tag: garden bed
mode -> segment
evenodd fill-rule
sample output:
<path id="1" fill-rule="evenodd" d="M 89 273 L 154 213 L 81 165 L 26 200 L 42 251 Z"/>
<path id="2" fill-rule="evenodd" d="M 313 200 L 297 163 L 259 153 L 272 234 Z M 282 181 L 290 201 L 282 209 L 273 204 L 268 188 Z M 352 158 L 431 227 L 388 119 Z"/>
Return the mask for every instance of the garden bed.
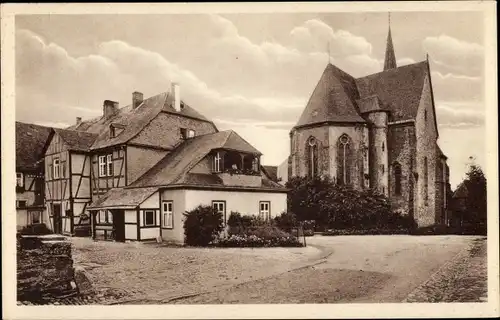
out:
<path id="1" fill-rule="evenodd" d="M 363 230 L 343 229 L 331 229 L 321 233 L 324 236 L 333 236 L 356 235 L 380 235 L 403 234 L 410 234 L 410 231 L 407 229 L 396 229 L 392 230 L 386 229 L 369 229 Z"/>

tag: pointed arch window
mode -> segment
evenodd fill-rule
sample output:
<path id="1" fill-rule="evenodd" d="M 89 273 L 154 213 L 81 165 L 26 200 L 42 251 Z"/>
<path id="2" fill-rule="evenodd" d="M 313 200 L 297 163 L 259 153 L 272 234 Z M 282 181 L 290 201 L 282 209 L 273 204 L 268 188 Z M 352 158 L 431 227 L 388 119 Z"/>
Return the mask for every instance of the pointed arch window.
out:
<path id="1" fill-rule="evenodd" d="M 318 143 L 317 141 L 314 137 L 310 137 L 307 142 L 307 146 L 308 166 L 308 176 L 310 177 L 314 177 L 318 175 Z"/>
<path id="2" fill-rule="evenodd" d="M 338 139 L 337 146 L 337 177 L 338 183 L 342 184 L 347 185 L 351 184 L 351 168 L 352 164 L 351 147 L 351 140 L 348 135 L 344 134 Z"/>
<path id="3" fill-rule="evenodd" d="M 401 165 L 397 162 L 393 164 L 394 178 L 394 191 L 395 195 L 401 195 Z"/>
<path id="4" fill-rule="evenodd" d="M 423 180 L 424 186 L 424 199 L 426 202 L 427 205 L 428 195 L 428 161 L 427 157 L 424 157 L 424 182 Z"/>

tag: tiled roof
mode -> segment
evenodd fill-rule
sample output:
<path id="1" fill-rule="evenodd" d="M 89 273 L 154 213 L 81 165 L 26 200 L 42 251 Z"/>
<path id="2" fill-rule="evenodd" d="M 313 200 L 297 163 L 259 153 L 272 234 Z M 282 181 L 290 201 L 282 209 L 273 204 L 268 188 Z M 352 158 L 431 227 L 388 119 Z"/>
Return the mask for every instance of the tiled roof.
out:
<path id="1" fill-rule="evenodd" d="M 277 182 L 278 178 L 277 174 L 278 168 L 277 166 L 262 166 L 263 169 L 268 176 L 271 180 Z"/>
<path id="2" fill-rule="evenodd" d="M 133 109 L 131 105 L 118 109 L 117 113 L 107 119 L 100 117 L 92 119 L 67 128 L 82 131 L 98 134 L 97 138 L 90 149 L 97 149 L 119 144 L 125 143 L 136 136 L 149 123 L 161 112 L 183 116 L 192 118 L 211 123 L 210 121 L 188 105 L 182 102 L 181 107 L 181 111 L 177 112 L 173 107 L 173 97 L 167 91 L 144 100 L 137 108 Z M 114 138 L 111 138 L 109 132 L 111 124 L 117 124 L 122 126 L 124 130 Z"/>
<path id="3" fill-rule="evenodd" d="M 260 155 L 260 153 L 236 133 L 230 130 L 211 134 L 203 135 L 185 141 L 174 150 L 168 154 L 136 181 L 129 186 L 132 188 L 142 187 L 183 185 L 192 186 L 214 186 L 225 187 L 222 180 L 218 176 L 210 174 L 194 173 L 189 172 L 193 167 L 213 150 L 222 149 L 228 149 L 243 152 L 251 153 Z M 263 177 L 262 188 L 282 188 L 282 186 Z"/>
<path id="4" fill-rule="evenodd" d="M 295 126 L 298 127 L 316 123 L 329 122 L 340 122 L 363 123 L 366 121 L 359 115 L 355 100 L 359 98 L 357 91 L 355 80 L 353 77 L 331 64 L 328 64 L 316 86 L 299 120 Z"/>
<path id="5" fill-rule="evenodd" d="M 168 154 L 135 182 L 131 185 L 135 187 L 141 186 L 166 185 L 179 182 L 183 178 L 182 175 L 186 174 L 193 166 L 201 160 L 212 150 L 226 148 L 229 140 L 230 149 L 244 152 L 257 151 L 234 132 L 230 130 L 211 134 L 203 135 L 192 138 L 185 141 L 174 150 Z"/>
<path id="6" fill-rule="evenodd" d="M 415 119 L 420 101 L 425 79 L 428 73 L 427 61 L 421 62 L 392 69 L 360 78 L 356 79 L 357 88 L 359 92 L 360 98 L 364 98 L 376 95 L 384 106 L 391 112 L 392 121 Z"/>
<path id="7" fill-rule="evenodd" d="M 109 190 L 106 194 L 96 200 L 87 208 L 91 209 L 112 208 L 127 208 L 132 209 L 138 206 L 159 189 L 155 187 L 151 187 L 149 188 L 117 188 Z"/>
<path id="8" fill-rule="evenodd" d="M 54 128 L 54 132 L 56 132 L 66 144 L 70 150 L 81 151 L 88 151 L 94 142 L 97 137 L 97 134 L 74 130 L 70 130 L 64 129 Z"/>
<path id="9" fill-rule="evenodd" d="M 20 122 L 16 122 L 16 167 L 20 170 L 32 170 L 37 168 L 37 162 L 44 157 L 43 150 L 52 129 L 53 128 L 33 124 L 29 124 Z"/>

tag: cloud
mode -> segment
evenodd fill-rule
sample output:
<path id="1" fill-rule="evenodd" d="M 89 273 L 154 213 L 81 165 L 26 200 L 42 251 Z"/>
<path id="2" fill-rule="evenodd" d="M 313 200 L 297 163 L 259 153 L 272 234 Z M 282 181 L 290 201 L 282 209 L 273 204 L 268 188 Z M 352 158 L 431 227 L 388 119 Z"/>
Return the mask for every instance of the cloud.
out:
<path id="1" fill-rule="evenodd" d="M 444 74 L 432 70 L 431 74 L 434 92 L 436 100 L 464 101 L 468 101 L 472 100 L 477 101 L 483 101 L 483 93 L 484 83 L 482 77 L 474 76 L 470 76 L 450 73 Z"/>
<path id="2" fill-rule="evenodd" d="M 436 108 L 437 117 L 439 126 L 445 128 L 467 129 L 471 128 L 484 126 L 485 120 L 485 111 L 477 105 L 471 102 L 465 104 L 451 103 L 447 104 L 438 102 Z"/>
<path id="3" fill-rule="evenodd" d="M 424 49 L 430 56 L 433 61 L 447 71 L 460 71 L 460 73 L 471 73 L 475 75 L 480 75 L 483 67 L 484 48 L 480 44 L 467 42 L 445 35 L 441 35 L 437 37 L 428 37 L 424 39 L 422 44 Z"/>
<path id="4" fill-rule="evenodd" d="M 97 54 L 76 58 L 72 57 L 61 47 L 52 43 L 47 45 L 37 34 L 22 30 L 17 32 L 17 51 L 24 53 L 16 59 L 18 92 L 17 97 L 18 118 L 33 121 L 51 121 L 55 111 L 63 122 L 73 123 L 75 116 L 81 115 L 82 109 L 88 109 L 90 114 L 100 114 L 103 99 L 117 100 L 123 105 L 129 104 L 131 91 L 147 89 L 151 95 L 169 90 L 171 80 L 181 84 L 181 91 L 185 101 L 209 117 L 222 117 L 228 119 L 256 119 L 294 120 L 303 105 L 295 99 L 282 99 L 274 97 L 250 98 L 235 94 L 224 95 L 211 88 L 191 72 L 169 61 L 159 54 L 130 45 L 122 41 L 112 41 L 101 43 Z M 282 114 L 280 106 L 286 106 L 293 111 Z M 33 105 L 38 106 L 34 112 Z"/>

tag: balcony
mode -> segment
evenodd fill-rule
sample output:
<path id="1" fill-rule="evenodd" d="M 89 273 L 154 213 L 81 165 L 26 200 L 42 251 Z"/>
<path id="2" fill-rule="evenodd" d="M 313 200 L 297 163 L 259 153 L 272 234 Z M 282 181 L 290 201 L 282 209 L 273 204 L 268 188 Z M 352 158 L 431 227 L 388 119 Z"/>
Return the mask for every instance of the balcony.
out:
<path id="1" fill-rule="evenodd" d="M 213 173 L 218 175 L 226 186 L 240 186 L 257 187 L 261 186 L 262 180 L 260 169 L 260 156 L 234 151 L 220 150 L 213 153 Z"/>

